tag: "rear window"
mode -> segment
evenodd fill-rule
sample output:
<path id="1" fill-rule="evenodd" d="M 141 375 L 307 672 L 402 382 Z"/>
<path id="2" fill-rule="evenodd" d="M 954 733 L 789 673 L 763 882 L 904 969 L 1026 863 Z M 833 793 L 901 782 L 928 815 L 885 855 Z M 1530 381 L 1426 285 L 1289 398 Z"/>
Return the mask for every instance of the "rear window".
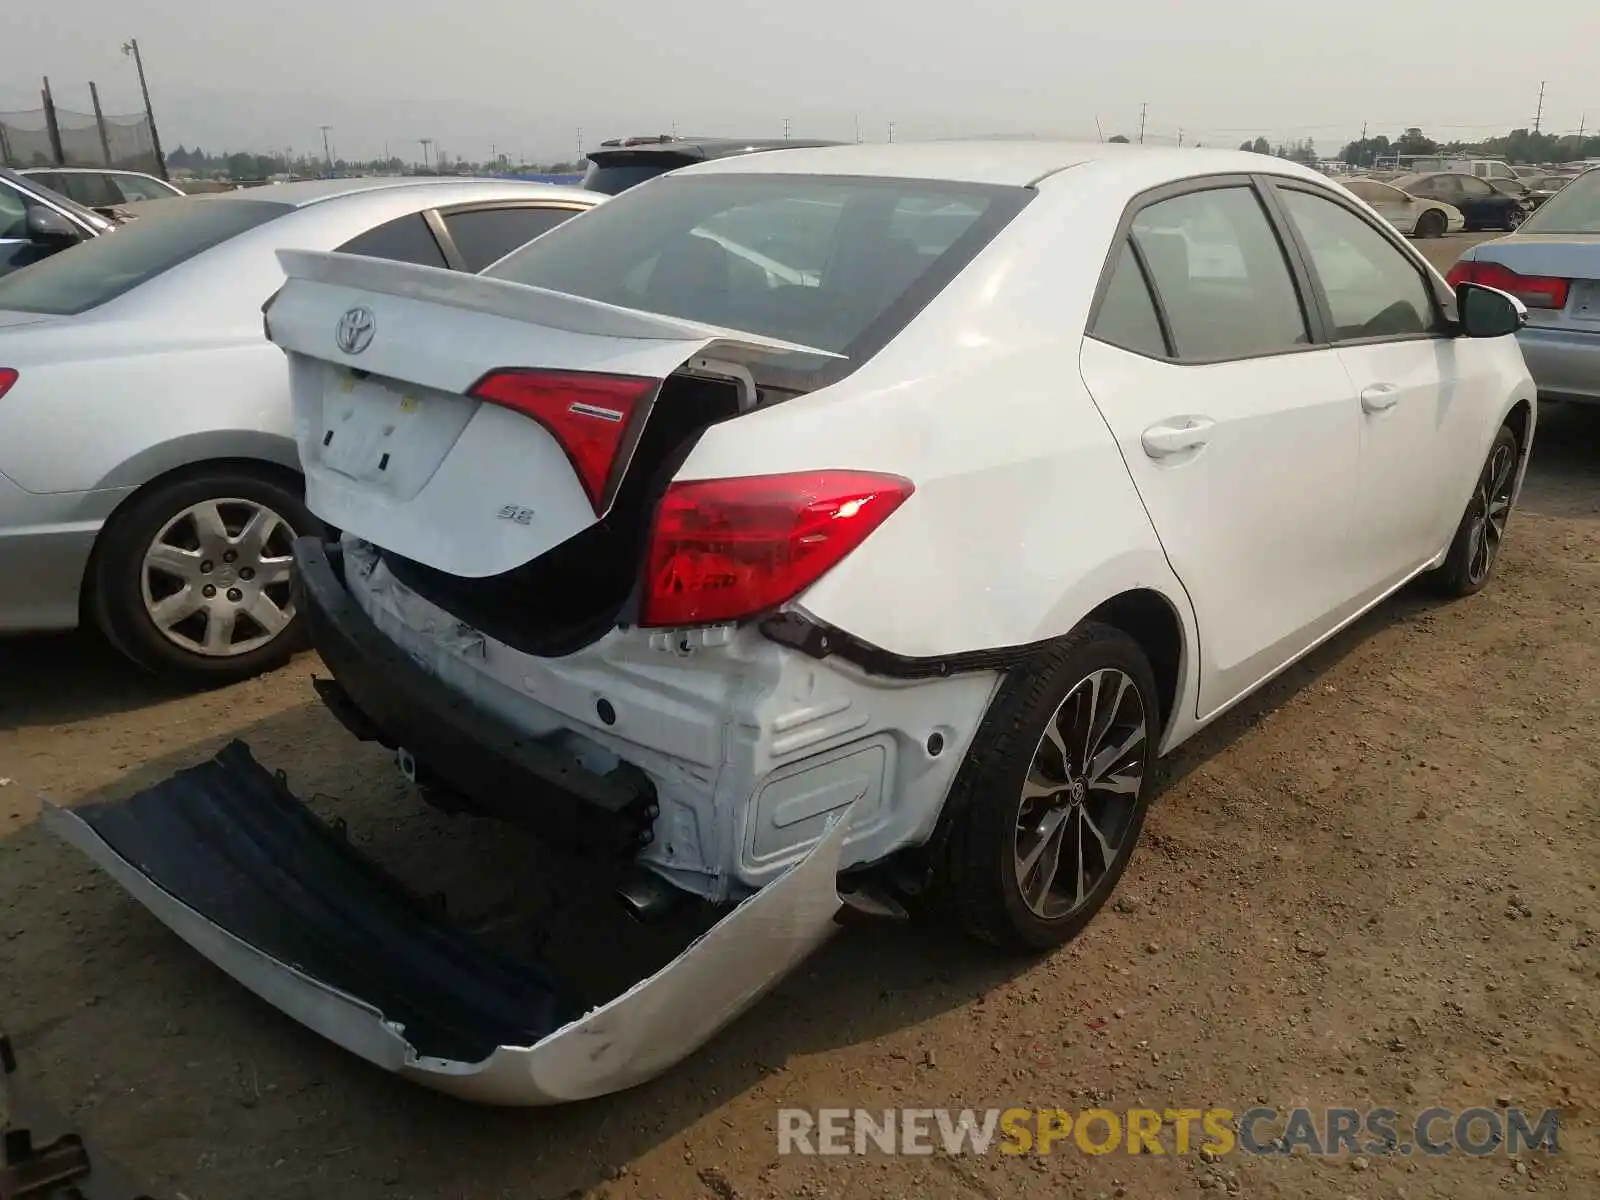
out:
<path id="1" fill-rule="evenodd" d="M 1600 234 L 1600 168 L 1590 170 L 1564 186 L 1523 222 L 1520 232 L 1524 234 Z"/>
<path id="2" fill-rule="evenodd" d="M 712 174 L 667 177 L 597 207 L 580 220 L 567 223 L 489 268 L 487 275 L 614 304 L 765 335 L 844 355 L 857 364 L 894 336 L 1032 197 L 1030 189 L 937 181 L 785 175 Z M 812 370 L 827 371 L 819 357 Z"/>
<path id="3" fill-rule="evenodd" d="M 645 154 L 626 154 L 608 155 L 596 160 L 592 159 L 586 170 L 581 186 L 587 190 L 613 196 L 674 169 L 700 161 L 696 158 L 654 152 Z"/>
<path id="4" fill-rule="evenodd" d="M 102 305 L 162 273 L 231 238 L 293 210 L 291 205 L 263 201 L 191 199 L 173 199 L 132 223 L 36 263 L 27 270 L 0 277 L 0 309 L 63 315 L 75 314 Z"/>

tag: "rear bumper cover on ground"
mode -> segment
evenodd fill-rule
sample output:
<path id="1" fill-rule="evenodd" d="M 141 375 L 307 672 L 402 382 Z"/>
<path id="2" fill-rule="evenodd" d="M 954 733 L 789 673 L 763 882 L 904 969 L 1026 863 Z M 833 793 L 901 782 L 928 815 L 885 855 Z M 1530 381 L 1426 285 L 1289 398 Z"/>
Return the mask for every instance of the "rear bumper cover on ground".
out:
<path id="1" fill-rule="evenodd" d="M 124 800 L 64 809 L 45 803 L 45 824 L 85 853 L 173 931 L 244 986 L 309 1028 L 373 1064 L 462 1099 L 501 1105 L 545 1105 L 599 1096 L 643 1083 L 683 1059 L 744 1011 L 832 934 L 842 905 L 837 891 L 839 856 L 850 815 L 846 811 L 806 858 L 737 907 L 663 969 L 583 1016 L 573 1012 L 560 984 L 542 969 L 499 957 L 456 930 L 296 801 L 282 781 L 256 762 L 242 743 L 234 743 L 216 757 Z"/>

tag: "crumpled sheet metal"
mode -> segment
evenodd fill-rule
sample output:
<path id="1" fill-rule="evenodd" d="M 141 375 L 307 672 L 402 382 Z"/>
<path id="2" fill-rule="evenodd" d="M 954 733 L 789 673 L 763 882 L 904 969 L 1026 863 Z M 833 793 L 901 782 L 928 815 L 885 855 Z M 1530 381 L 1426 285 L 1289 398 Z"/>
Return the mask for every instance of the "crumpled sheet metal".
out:
<path id="1" fill-rule="evenodd" d="M 709 1041 L 831 937 L 842 905 L 836 886 L 840 855 L 853 810 L 844 811 L 807 857 L 774 882 L 746 899 L 659 972 L 531 1045 L 498 1047 L 486 1060 L 471 1063 L 419 1056 L 407 1041 L 403 1030 L 367 1001 L 330 986 L 257 949 L 164 890 L 113 849 L 80 816 L 44 800 L 43 823 L 88 856 L 174 932 L 239 983 L 315 1032 L 376 1066 L 466 1101 L 505 1106 L 543 1106 L 596 1097 L 634 1087 L 666 1071 Z"/>

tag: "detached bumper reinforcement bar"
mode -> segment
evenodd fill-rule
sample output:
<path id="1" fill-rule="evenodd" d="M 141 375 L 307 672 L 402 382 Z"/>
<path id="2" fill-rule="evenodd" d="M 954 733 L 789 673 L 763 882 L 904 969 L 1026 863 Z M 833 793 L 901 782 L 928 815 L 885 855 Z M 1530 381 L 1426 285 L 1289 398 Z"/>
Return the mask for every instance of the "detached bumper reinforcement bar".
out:
<path id="1" fill-rule="evenodd" d="M 740 1014 L 832 934 L 842 907 L 836 886 L 840 853 L 852 813 L 847 809 L 806 858 L 729 913 L 664 968 L 583 1015 L 562 987 L 542 966 L 512 961 L 478 944 L 370 861 L 296 800 L 285 784 L 236 741 L 212 759 L 126 799 L 63 809 L 44 801 L 44 824 L 86 854 L 191 946 L 264 1000 L 368 1062 L 464 1099 L 504 1105 L 550 1104 L 604 1095 L 648 1080 L 687 1056 Z"/>
<path id="2" fill-rule="evenodd" d="M 533 737 L 440 683 L 378 629 L 349 593 L 342 579 L 343 559 L 340 547 L 305 537 L 295 543 L 297 609 L 305 616 L 313 644 L 335 679 L 316 681 L 316 690 L 330 710 L 354 736 L 396 749 L 404 747 L 432 779 L 474 800 L 487 811 L 533 827 L 550 840 L 566 845 L 591 847 L 629 858 L 648 842 L 657 810 L 654 786 L 644 773 L 626 763 L 603 775 L 591 771 L 572 756 Z"/>

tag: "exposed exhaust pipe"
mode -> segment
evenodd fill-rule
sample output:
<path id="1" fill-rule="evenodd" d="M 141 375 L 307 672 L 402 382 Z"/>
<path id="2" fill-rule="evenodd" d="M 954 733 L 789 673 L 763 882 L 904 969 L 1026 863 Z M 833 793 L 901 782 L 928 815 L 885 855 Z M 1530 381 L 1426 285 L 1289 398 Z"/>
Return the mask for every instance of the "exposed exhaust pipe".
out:
<path id="1" fill-rule="evenodd" d="M 640 923 L 650 923 L 677 909 L 685 898 L 683 893 L 653 872 L 639 870 L 632 875 L 628 881 L 618 888 L 615 894 L 630 916 Z"/>

